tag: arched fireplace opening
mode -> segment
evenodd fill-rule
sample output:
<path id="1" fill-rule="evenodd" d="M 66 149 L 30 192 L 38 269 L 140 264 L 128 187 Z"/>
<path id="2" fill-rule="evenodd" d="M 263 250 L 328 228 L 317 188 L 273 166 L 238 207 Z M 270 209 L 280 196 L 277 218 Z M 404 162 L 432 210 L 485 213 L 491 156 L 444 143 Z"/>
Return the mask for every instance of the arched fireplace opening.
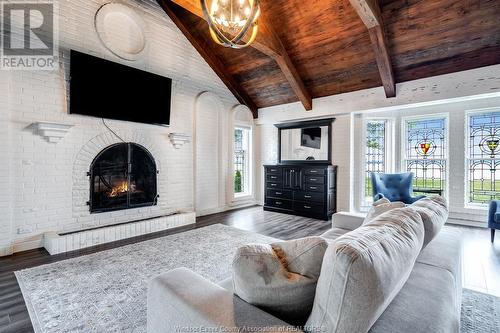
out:
<path id="1" fill-rule="evenodd" d="M 91 165 L 89 174 L 90 178 L 90 199 L 89 204 L 91 213 L 96 213 L 112 211 L 156 205 L 158 196 L 157 191 L 157 172 L 156 164 L 153 157 L 148 150 L 138 144 L 130 143 L 120 143 L 108 147 L 99 153 L 93 161 Z"/>

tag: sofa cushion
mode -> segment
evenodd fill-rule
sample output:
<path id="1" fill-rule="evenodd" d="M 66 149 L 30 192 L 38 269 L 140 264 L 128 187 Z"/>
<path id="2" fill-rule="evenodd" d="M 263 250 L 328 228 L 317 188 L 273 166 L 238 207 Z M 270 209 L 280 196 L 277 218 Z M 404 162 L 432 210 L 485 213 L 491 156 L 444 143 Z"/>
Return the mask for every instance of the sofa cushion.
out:
<path id="1" fill-rule="evenodd" d="M 422 246 L 424 237 L 424 229 L 420 215 L 410 207 L 392 209 L 365 225 L 340 237 L 327 248 L 317 287 L 313 310 L 305 326 L 315 329 L 321 329 L 326 332 L 346 333 L 355 332 L 367 332 L 397 294 L 408 278 Z"/>
<path id="2" fill-rule="evenodd" d="M 425 231 L 424 247 L 438 234 L 442 227 L 446 222 L 448 218 L 448 210 L 446 200 L 440 196 L 429 198 L 424 198 L 419 200 L 410 206 L 414 209 L 419 213 L 422 219 L 424 225 Z"/>
<path id="3" fill-rule="evenodd" d="M 154 278 L 148 282 L 147 305 L 147 333 L 167 333 L 192 331 L 187 328 L 200 328 L 199 332 L 235 332 L 244 331 L 250 327 L 257 332 L 295 332 L 293 327 L 265 312 L 243 301 L 232 293 L 214 284 L 197 274 L 185 268 L 177 268 Z"/>
<path id="4" fill-rule="evenodd" d="M 454 276 L 457 286 L 462 286 L 462 243 L 463 243 L 461 230 L 453 229 L 445 226 L 439 233 L 421 252 L 416 262 L 419 263 L 441 268 L 449 272 Z M 457 288 L 457 298 L 461 300 L 462 292 L 462 288 Z"/>
<path id="5" fill-rule="evenodd" d="M 366 224 L 373 220 L 377 217 L 385 213 L 386 212 L 396 208 L 402 208 L 406 206 L 405 203 L 396 201 L 397 202 L 391 202 L 387 199 L 386 198 L 382 198 L 374 203 L 370 209 L 366 217 L 363 222 L 363 224 Z"/>
<path id="6" fill-rule="evenodd" d="M 419 333 L 423 332 L 444 333 L 459 333 L 461 299 L 457 295 L 463 291 L 460 285 L 456 285 L 454 276 L 448 271 L 439 267 L 423 264 L 417 262 L 408 280 L 401 290 L 369 331 L 371 333 Z"/>
<path id="7" fill-rule="evenodd" d="M 269 245 L 259 244 L 252 244 L 244 246 L 238 249 L 233 262 L 233 283 L 234 293 L 244 300 L 251 304 L 259 307 L 291 323 L 303 323 L 311 311 L 313 303 L 317 281 L 320 273 L 324 254 L 328 246 L 326 240 L 320 237 L 309 237 L 290 241 L 278 242 Z"/>
<path id="8" fill-rule="evenodd" d="M 329 243 L 335 240 L 341 236 L 351 231 L 352 230 L 349 230 L 341 228 L 332 228 L 321 235 L 321 237 L 325 238 Z"/>

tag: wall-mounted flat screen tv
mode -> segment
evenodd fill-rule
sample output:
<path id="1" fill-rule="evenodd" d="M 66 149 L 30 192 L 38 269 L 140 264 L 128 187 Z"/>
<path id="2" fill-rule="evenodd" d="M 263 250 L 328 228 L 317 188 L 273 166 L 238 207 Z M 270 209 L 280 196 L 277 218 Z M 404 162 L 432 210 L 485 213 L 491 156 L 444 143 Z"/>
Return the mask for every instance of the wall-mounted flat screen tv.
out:
<path id="1" fill-rule="evenodd" d="M 70 103 L 69 107 L 70 113 L 103 118 L 167 126 L 170 122 L 172 79 L 165 77 L 71 50 L 70 58 Z"/>
<path id="2" fill-rule="evenodd" d="M 320 149 L 321 147 L 321 128 L 319 127 L 315 127 L 311 128 L 303 128 L 301 131 L 301 144 L 302 146 L 316 149 Z"/>

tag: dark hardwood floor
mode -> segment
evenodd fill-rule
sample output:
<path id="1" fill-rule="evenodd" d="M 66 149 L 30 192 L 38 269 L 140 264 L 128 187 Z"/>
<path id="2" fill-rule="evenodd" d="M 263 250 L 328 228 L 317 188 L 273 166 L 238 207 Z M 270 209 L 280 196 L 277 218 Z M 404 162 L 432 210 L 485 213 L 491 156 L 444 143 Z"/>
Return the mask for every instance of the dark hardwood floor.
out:
<path id="1" fill-rule="evenodd" d="M 143 236 L 136 237 L 81 250 L 58 255 L 50 256 L 46 250 L 42 249 L 31 250 L 5 257 L 0 257 L 0 333 L 11 333 L 34 332 L 32 327 L 23 297 L 14 274 L 15 271 L 85 255 L 172 234 L 219 223 L 281 239 L 291 239 L 321 234 L 330 228 L 330 222 L 270 212 L 264 212 L 261 207 L 254 207 L 226 212 L 198 218 L 195 226 L 184 227 Z M 464 269 L 464 287 L 500 296 L 500 243 L 500 236 L 497 240 L 497 244 L 491 245 L 488 240 L 489 234 L 488 230 L 484 229 L 450 226 L 454 228 L 460 228 L 465 230 Z"/>

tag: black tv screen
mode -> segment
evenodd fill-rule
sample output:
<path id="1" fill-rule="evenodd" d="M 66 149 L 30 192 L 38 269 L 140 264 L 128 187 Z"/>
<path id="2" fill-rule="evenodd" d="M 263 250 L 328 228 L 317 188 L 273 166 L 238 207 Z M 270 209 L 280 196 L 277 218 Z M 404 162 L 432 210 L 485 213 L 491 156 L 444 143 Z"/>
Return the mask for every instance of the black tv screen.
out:
<path id="1" fill-rule="evenodd" d="M 301 132 L 301 144 L 302 146 L 316 149 L 320 149 L 321 147 L 321 128 L 319 127 L 316 127 L 312 128 L 303 128 Z"/>
<path id="2" fill-rule="evenodd" d="M 162 125 L 169 125 L 170 118 L 172 79 L 126 66 L 72 50 L 70 62 L 70 113 L 112 119 L 143 123 Z"/>

